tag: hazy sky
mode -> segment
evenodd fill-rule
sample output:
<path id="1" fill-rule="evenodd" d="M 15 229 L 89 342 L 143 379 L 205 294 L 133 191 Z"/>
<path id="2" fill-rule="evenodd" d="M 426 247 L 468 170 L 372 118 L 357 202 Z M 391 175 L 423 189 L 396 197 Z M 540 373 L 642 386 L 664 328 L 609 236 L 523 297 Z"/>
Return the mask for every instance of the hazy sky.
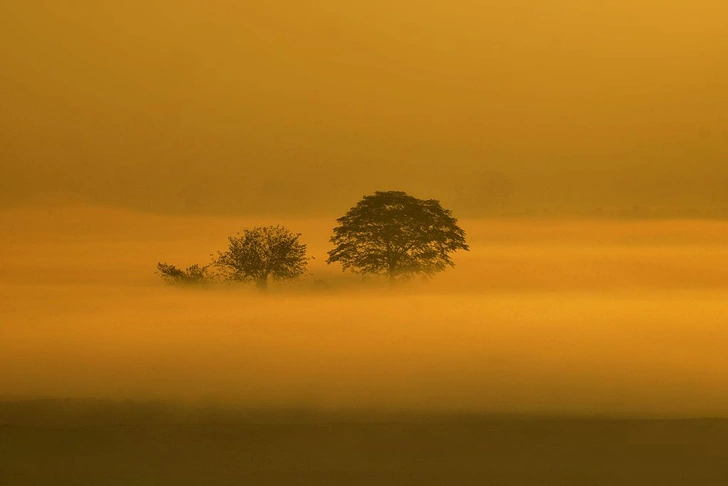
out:
<path id="1" fill-rule="evenodd" d="M 513 210 L 615 207 L 728 207 L 728 4 L 723 0 L 618 0 L 591 2 L 572 0 L 450 1 L 382 1 L 179 0 L 69 1 L 7 0 L 0 2 L 0 89 L 4 95 L 0 117 L 0 189 L 5 203 L 48 197 L 64 197 L 157 210 L 216 211 L 340 211 L 375 189 L 406 189 L 424 197 L 452 198 L 453 191 L 476 191 L 482 173 L 501 172 L 513 183 Z"/>

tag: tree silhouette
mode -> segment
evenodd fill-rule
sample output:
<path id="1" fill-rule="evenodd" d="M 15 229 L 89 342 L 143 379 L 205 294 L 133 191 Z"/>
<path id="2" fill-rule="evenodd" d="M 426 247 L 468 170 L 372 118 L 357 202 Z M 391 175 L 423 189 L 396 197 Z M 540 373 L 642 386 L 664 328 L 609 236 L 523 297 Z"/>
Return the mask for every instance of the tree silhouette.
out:
<path id="1" fill-rule="evenodd" d="M 428 276 L 454 266 L 449 254 L 457 250 L 470 250 L 465 241 L 465 234 L 449 210 L 443 209 L 438 200 L 421 200 L 400 191 L 378 191 L 371 195 L 366 196 L 337 221 L 338 225 L 334 230 L 334 234 L 330 240 L 336 247 L 328 253 L 327 263 L 340 262 L 345 270 L 361 273 L 387 275 L 392 283 L 398 277 L 406 278 L 419 273 Z"/>
<path id="2" fill-rule="evenodd" d="M 176 266 L 162 262 L 157 263 L 157 270 L 155 273 L 159 274 L 164 281 L 170 284 L 193 285 L 205 283 L 209 278 L 207 271 L 207 267 L 195 264 L 184 269 L 178 268 Z"/>
<path id="3" fill-rule="evenodd" d="M 236 281 L 255 281 L 258 288 L 264 291 L 267 287 L 269 275 L 278 280 L 294 279 L 304 274 L 307 266 L 306 245 L 298 241 L 300 234 L 295 234 L 281 226 L 268 226 L 266 227 L 256 227 L 250 230 L 244 230 L 243 234 L 229 237 L 229 249 L 225 252 L 219 252 L 214 264 L 224 270 L 226 279 Z"/>

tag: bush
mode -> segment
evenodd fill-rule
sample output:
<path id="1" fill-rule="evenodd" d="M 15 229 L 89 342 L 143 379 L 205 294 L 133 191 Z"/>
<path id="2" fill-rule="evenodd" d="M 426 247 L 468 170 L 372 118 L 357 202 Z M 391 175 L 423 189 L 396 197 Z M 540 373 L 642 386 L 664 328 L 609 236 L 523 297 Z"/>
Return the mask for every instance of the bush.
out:
<path id="1" fill-rule="evenodd" d="M 184 269 L 178 268 L 176 266 L 162 262 L 157 263 L 157 273 L 166 283 L 174 285 L 199 285 L 207 282 L 210 278 L 207 272 L 207 267 L 195 264 Z"/>

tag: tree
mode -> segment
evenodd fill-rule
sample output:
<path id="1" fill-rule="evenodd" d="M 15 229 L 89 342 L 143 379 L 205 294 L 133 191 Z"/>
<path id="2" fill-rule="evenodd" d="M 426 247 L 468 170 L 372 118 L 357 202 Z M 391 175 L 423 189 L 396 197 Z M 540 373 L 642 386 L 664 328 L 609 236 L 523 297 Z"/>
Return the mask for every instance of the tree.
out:
<path id="1" fill-rule="evenodd" d="M 265 227 L 256 227 L 250 230 L 244 230 L 243 234 L 229 237 L 229 247 L 227 252 L 219 252 L 215 264 L 225 271 L 227 279 L 235 281 L 255 281 L 259 289 L 266 290 L 269 276 L 279 280 L 294 279 L 304 274 L 307 266 L 306 245 L 298 241 L 300 234 L 295 234 L 280 226 L 269 226 Z"/>
<path id="2" fill-rule="evenodd" d="M 208 280 L 207 267 L 195 264 L 184 269 L 178 268 L 176 266 L 162 262 L 157 263 L 157 270 L 155 273 L 159 274 L 164 281 L 170 284 L 175 284 L 192 285 L 204 283 Z"/>
<path id="3" fill-rule="evenodd" d="M 400 191 L 378 191 L 371 195 L 366 196 L 337 221 L 338 225 L 334 230 L 334 234 L 330 240 L 336 247 L 328 253 L 327 263 L 340 262 L 345 270 L 350 270 L 356 273 L 387 275 L 392 283 L 398 277 L 407 278 L 419 273 L 428 276 L 454 266 L 449 254 L 459 250 L 470 250 L 465 241 L 465 234 L 449 210 L 443 209 L 438 200 L 421 200 Z"/>

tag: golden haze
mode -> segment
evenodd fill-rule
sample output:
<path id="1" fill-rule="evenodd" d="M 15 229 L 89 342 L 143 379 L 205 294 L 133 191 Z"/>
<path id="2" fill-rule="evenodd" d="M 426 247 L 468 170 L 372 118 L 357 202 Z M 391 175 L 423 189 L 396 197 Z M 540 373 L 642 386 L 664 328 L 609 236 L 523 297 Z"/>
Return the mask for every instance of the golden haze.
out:
<path id="1" fill-rule="evenodd" d="M 470 238 L 472 252 L 456 256 L 457 267 L 427 284 L 418 283 L 396 290 L 365 284 L 323 264 L 332 221 L 309 219 L 283 221 L 287 226 L 302 233 L 314 259 L 311 276 L 299 283 L 275 288 L 266 296 L 247 288 L 180 289 L 164 287 L 152 273 L 156 261 L 167 260 L 185 265 L 205 261 L 208 253 L 225 246 L 225 237 L 236 229 L 264 221 L 241 218 L 201 218 L 145 215 L 119 210 L 76 207 L 52 211 L 20 210 L 2 212 L 2 325 L 0 395 L 26 398 L 63 396 L 179 400 L 235 405 L 421 411 L 488 411 L 665 416 L 725 415 L 728 363 L 725 353 L 726 275 L 728 223 L 719 222 L 673 221 L 646 222 L 512 219 L 462 222 Z M 315 279 L 327 280 L 328 288 L 313 285 Z"/>
<path id="2" fill-rule="evenodd" d="M 348 208 L 357 197 L 375 190 L 402 189 L 423 197 L 436 197 L 453 208 L 452 193 L 490 170 L 506 174 L 514 186 L 507 211 L 545 210 L 563 215 L 642 207 L 684 217 L 697 212 L 728 215 L 728 64 L 724 62 L 728 51 L 728 7 L 723 0 L 624 0 L 605 2 L 519 0 L 503 2 L 460 0 L 446 2 L 230 1 L 169 0 L 109 2 L 78 0 L 62 2 L 6 1 L 0 8 L 0 90 L 7 94 L 0 115 L 0 203 L 15 205 L 44 198 L 111 204 L 157 211 L 241 214 L 325 214 L 329 217 Z M 482 208 L 467 200 L 457 207 L 458 213 L 476 215 Z"/>

